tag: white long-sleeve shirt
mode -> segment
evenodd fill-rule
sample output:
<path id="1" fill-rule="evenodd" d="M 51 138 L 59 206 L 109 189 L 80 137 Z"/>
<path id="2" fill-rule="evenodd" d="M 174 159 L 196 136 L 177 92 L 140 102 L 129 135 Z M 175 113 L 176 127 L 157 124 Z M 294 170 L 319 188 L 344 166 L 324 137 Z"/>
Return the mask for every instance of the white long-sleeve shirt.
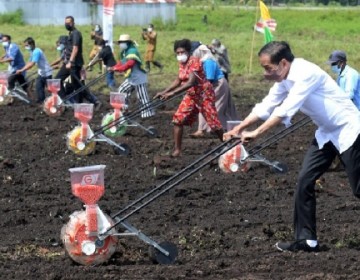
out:
<path id="1" fill-rule="evenodd" d="M 265 120 L 271 116 L 275 116 L 283 118 L 285 124 L 289 124 L 291 119 L 299 110 L 310 117 L 318 128 L 315 133 L 315 137 L 318 143 L 320 150 L 327 142 L 331 141 L 341 154 L 353 145 L 360 132 L 360 112 L 353 103 L 344 93 L 336 83 L 326 72 L 316 65 L 310 62 L 300 58 L 296 58 L 291 64 L 287 78 L 280 82 L 276 82 L 270 90 L 268 95 L 263 99 L 261 103 L 256 104 L 252 112 L 262 119 Z"/>

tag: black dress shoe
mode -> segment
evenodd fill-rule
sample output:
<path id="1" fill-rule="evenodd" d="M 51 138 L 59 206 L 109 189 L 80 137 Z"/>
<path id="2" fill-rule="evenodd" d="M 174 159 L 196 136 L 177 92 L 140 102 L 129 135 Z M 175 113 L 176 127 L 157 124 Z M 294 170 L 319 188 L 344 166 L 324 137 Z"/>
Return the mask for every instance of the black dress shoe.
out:
<path id="1" fill-rule="evenodd" d="M 297 240 L 299 241 L 291 242 L 277 242 L 275 245 L 276 248 L 280 251 L 286 251 L 295 252 L 299 251 L 310 252 L 319 252 L 319 244 L 318 244 L 314 247 L 312 247 L 307 244 L 306 240 Z"/>

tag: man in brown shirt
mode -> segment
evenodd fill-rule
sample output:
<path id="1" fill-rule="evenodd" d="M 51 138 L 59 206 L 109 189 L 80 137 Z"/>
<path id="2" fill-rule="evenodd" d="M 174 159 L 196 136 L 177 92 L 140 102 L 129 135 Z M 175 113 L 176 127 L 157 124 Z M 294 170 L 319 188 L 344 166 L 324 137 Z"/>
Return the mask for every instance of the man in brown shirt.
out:
<path id="1" fill-rule="evenodd" d="M 142 36 L 143 40 L 146 40 L 147 42 L 145 57 L 144 61 L 145 59 L 146 66 L 145 68 L 147 72 L 150 72 L 150 63 L 152 62 L 156 67 L 160 68 L 160 72 L 162 71 L 163 67 L 163 65 L 159 63 L 160 62 L 154 60 L 154 56 L 156 48 L 157 34 L 154 29 L 154 25 L 150 23 L 147 29 L 143 29 Z"/>

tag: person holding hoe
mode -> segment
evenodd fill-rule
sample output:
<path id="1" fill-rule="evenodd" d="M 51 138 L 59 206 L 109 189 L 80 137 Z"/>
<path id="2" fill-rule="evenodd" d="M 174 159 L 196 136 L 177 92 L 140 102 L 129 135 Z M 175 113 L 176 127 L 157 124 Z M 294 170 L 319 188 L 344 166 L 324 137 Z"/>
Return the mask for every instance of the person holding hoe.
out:
<path id="1" fill-rule="evenodd" d="M 339 156 L 347 174 L 352 192 L 358 199 L 360 196 L 360 113 L 354 104 L 330 76 L 318 66 L 302 58 L 295 58 L 288 43 L 284 42 L 273 41 L 262 47 L 258 54 L 260 63 L 264 70 L 264 77 L 275 82 L 268 94 L 260 103 L 256 104 L 251 113 L 237 126 L 232 130 L 224 135 L 224 141 L 233 136 L 240 136 L 244 144 L 257 138 L 280 123 L 290 124 L 290 120 L 299 110 L 309 117 L 318 128 L 305 156 L 297 181 L 295 193 L 294 218 L 294 226 L 295 240 L 291 242 L 279 242 L 274 245 L 278 250 L 295 252 L 297 251 L 316 252 L 320 250 L 316 227 L 316 205 L 315 184 L 317 179 L 327 171 L 335 157 Z M 261 120 L 265 121 L 254 130 L 249 131 L 245 129 Z"/>

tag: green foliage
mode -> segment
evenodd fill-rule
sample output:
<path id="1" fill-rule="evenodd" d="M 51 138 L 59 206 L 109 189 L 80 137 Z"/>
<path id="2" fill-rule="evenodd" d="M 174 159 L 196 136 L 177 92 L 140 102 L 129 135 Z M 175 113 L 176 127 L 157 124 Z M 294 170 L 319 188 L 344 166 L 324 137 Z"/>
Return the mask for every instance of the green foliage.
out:
<path id="1" fill-rule="evenodd" d="M 155 58 L 165 65 L 164 72 L 168 74 L 177 74 L 177 63 L 173 51 L 173 44 L 175 40 L 187 38 L 209 44 L 214 37 L 220 39 L 228 49 L 233 73 L 246 76 L 253 75 L 258 76 L 263 72 L 257 61 L 257 51 L 264 45 L 264 35 L 253 31 L 253 26 L 260 16 L 254 7 L 248 5 L 224 6 L 218 5 L 219 1 L 215 1 L 217 5 L 214 10 L 209 6 L 199 6 L 187 8 L 186 4 L 178 5 L 176 22 L 163 22 L 159 17 L 152 21 L 158 33 L 158 43 Z M 269 6 L 271 16 L 276 20 L 278 25 L 276 30 L 273 34 L 276 40 L 284 40 L 289 42 L 295 55 L 305 58 L 318 64 L 327 71 L 331 69 L 324 63 L 333 49 L 342 49 L 348 53 L 348 63 L 360 71 L 360 54 L 358 50 L 358 43 L 360 39 L 360 34 L 356 31 L 360 25 L 359 8 L 348 9 L 339 7 L 333 8 L 279 8 Z M 67 33 L 63 26 L 21 26 L 1 23 L 0 31 L 6 31 L 12 35 L 13 41 L 19 44 L 22 49 L 23 41 L 26 37 L 31 36 L 35 39 L 37 45 L 45 51 L 48 60 L 53 61 L 57 55 L 55 44 L 58 37 Z M 141 26 L 114 26 L 114 40 L 118 38 L 120 34 L 127 33 L 138 43 L 140 52 L 144 54 L 146 44 L 141 37 Z M 88 61 L 88 55 L 93 45 L 89 35 L 91 26 L 76 26 L 83 33 L 84 43 L 84 59 Z M 114 49 L 117 56 L 119 49 L 115 44 Z M 207 18 L 207 24 L 202 20 L 205 14 Z M 22 51 L 27 60 L 29 53 Z M 0 55 L 4 52 L 0 48 Z M 1 68 L 8 67 L 3 64 Z"/>
<path id="2" fill-rule="evenodd" d="M 19 9 L 14 12 L 0 14 L 0 24 L 7 24 L 18 25 L 22 25 L 24 24 L 23 17 L 23 11 L 20 9 Z"/>

